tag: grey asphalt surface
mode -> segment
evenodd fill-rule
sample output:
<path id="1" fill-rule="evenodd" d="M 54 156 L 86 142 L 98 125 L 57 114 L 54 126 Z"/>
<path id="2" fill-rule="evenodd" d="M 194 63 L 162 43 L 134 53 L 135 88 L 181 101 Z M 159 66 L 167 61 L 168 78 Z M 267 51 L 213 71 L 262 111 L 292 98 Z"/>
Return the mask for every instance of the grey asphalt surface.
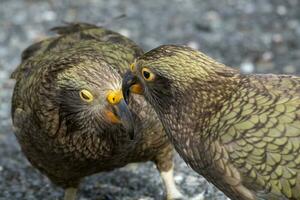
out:
<path id="1" fill-rule="evenodd" d="M 119 32 L 131 38 L 147 50 L 163 44 L 184 44 L 202 51 L 223 63 L 240 68 L 243 73 L 273 73 L 300 74 L 300 0 L 176 0 L 172 1 L 152 0 L 147 1 L 129 0 L 89 0 L 85 1 L 77 0 L 48 1 L 40 0 L 0 0 L 0 200 L 12 199 L 39 200 L 62 199 L 63 190 L 51 184 L 48 179 L 32 168 L 21 152 L 12 131 L 10 115 L 10 101 L 14 82 L 8 78 L 20 61 L 20 53 L 29 45 L 50 35 L 48 31 L 53 26 L 61 25 L 64 21 L 68 22 L 81 21 L 98 24 Z M 82 184 L 79 194 L 79 200 L 91 199 L 104 200 L 147 200 L 160 199 L 163 194 L 162 184 L 158 173 L 151 162 L 137 165 L 133 165 L 107 173 L 103 173 L 86 178 Z M 205 190 L 207 199 L 217 200 L 227 199 L 224 195 L 194 172 L 177 156 L 176 160 L 175 179 L 181 190 L 188 196 L 193 196 Z M 115 19 L 124 13 L 126 17 L 119 19 Z"/>

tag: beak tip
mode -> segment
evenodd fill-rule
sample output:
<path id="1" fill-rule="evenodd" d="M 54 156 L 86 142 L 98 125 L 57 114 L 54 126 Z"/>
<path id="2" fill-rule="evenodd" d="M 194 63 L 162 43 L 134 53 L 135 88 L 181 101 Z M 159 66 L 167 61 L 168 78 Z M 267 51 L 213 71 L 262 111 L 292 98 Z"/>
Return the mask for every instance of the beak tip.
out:
<path id="1" fill-rule="evenodd" d="M 134 138 L 134 126 L 133 117 L 131 112 L 128 107 L 128 106 L 124 98 L 124 100 L 121 100 L 117 106 L 118 110 L 118 115 L 121 119 L 121 121 L 125 129 L 125 130 L 128 134 L 131 140 L 132 139 Z"/>
<path id="2" fill-rule="evenodd" d="M 125 102 L 128 104 L 128 102 L 130 94 L 130 88 L 134 83 L 134 77 L 132 73 L 128 70 L 124 75 L 122 83 L 122 90 Z"/>
<path id="3" fill-rule="evenodd" d="M 122 93 L 123 91 L 123 95 L 125 103 L 128 105 L 129 101 L 129 90 L 123 90 Z"/>

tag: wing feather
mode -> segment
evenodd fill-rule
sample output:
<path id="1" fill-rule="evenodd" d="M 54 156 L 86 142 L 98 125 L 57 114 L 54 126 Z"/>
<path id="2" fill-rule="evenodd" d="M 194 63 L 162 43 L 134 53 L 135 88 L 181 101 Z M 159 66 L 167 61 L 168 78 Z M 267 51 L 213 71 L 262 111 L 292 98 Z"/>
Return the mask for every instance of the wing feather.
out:
<path id="1" fill-rule="evenodd" d="M 259 184 L 263 190 L 270 190 L 274 193 L 283 193 L 286 197 L 300 199 L 300 181 L 300 78 L 293 76 L 259 75 L 246 77 L 240 86 L 239 90 L 232 98 L 233 102 L 228 102 L 235 106 L 224 106 L 221 112 L 225 113 L 220 121 L 225 124 L 220 139 L 227 149 L 230 161 L 242 174 L 243 183 L 249 188 L 253 188 L 255 184 Z"/>
<path id="2" fill-rule="evenodd" d="M 40 55 L 44 55 L 48 52 L 61 52 L 67 49 L 73 48 L 75 46 L 79 43 L 84 47 L 84 43 L 87 43 L 86 48 L 92 46 L 95 48 L 99 48 L 99 53 L 107 53 L 107 58 L 111 53 L 108 48 L 103 51 L 102 44 L 105 44 L 103 48 L 108 44 L 115 45 L 114 49 L 116 49 L 122 53 L 122 48 L 127 48 L 123 52 L 130 52 L 125 55 L 123 59 L 126 60 L 130 57 L 130 60 L 143 54 L 142 49 L 137 46 L 133 41 L 123 36 L 118 33 L 111 31 L 101 27 L 86 23 L 69 23 L 64 26 L 60 26 L 52 28 L 51 30 L 59 34 L 58 36 L 49 38 L 36 43 L 30 46 L 23 51 L 22 56 L 22 64 L 18 66 L 16 70 L 11 74 L 11 78 L 18 79 L 23 77 L 27 77 L 30 72 L 39 66 L 35 64 L 30 61 L 34 59 Z M 121 72 L 126 71 L 123 68 Z M 126 69 L 129 67 L 126 64 Z M 113 56 L 111 59 L 114 60 Z"/>

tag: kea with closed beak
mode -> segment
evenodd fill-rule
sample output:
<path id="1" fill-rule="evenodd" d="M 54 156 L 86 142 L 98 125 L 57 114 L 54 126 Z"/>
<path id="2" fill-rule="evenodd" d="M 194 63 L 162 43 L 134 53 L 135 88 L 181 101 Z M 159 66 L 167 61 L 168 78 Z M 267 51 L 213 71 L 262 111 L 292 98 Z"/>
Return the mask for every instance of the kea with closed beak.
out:
<path id="1" fill-rule="evenodd" d="M 138 96 L 132 98 L 132 102 L 129 106 L 125 103 L 121 90 L 121 76 L 136 57 L 142 55 L 143 51 L 133 42 L 120 34 L 90 24 L 78 23 L 52 29 L 60 34 L 32 45 L 23 52 L 21 63 L 11 76 L 16 80 L 12 101 L 12 115 L 14 131 L 24 153 L 32 165 L 45 175 L 54 183 L 65 189 L 65 200 L 75 200 L 76 192 L 82 178 L 100 172 L 112 170 L 133 162 L 154 161 L 160 173 L 166 188 L 167 199 L 175 199 L 183 196 L 176 188 L 173 178 L 172 147 L 168 141 L 162 126 L 151 106 Z"/>
<path id="2" fill-rule="evenodd" d="M 300 77 L 289 75 L 256 74 L 246 75 L 242 74 L 237 70 L 226 66 L 200 52 L 187 47 L 172 45 L 164 45 L 148 52 L 142 56 L 131 66 L 131 70 L 123 77 L 123 92 L 126 99 L 130 93 L 144 94 L 146 100 L 151 104 L 161 120 L 169 138 L 182 158 L 196 171 L 221 190 L 231 199 L 244 200 L 266 199 L 270 200 L 287 199 L 300 200 Z"/>

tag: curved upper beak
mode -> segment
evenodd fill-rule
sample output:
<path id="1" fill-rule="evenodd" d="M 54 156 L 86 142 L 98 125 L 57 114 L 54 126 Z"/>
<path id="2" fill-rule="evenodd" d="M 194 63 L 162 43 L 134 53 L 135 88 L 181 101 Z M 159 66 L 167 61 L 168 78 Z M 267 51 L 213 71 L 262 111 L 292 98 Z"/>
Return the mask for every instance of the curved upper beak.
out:
<path id="1" fill-rule="evenodd" d="M 123 125 L 130 137 L 130 139 L 133 139 L 134 137 L 134 123 L 131 111 L 129 110 L 128 106 L 125 101 L 122 94 L 121 90 L 117 91 L 110 91 L 107 96 L 107 101 L 112 105 L 114 109 L 114 113 L 109 111 L 108 111 L 106 115 L 109 120 L 110 121 L 114 123 L 120 123 Z"/>
<path id="2" fill-rule="evenodd" d="M 143 92 L 143 88 L 139 82 L 138 78 L 132 72 L 128 70 L 124 75 L 123 77 L 122 86 L 122 90 L 124 98 L 127 104 L 128 104 L 129 96 L 130 96 L 130 92 L 137 94 L 142 94 Z"/>
<path id="3" fill-rule="evenodd" d="M 129 135 L 130 139 L 133 139 L 134 137 L 134 124 L 133 120 L 132 115 L 128 107 L 128 106 L 124 100 L 125 99 L 121 99 L 118 104 L 116 104 L 114 105 L 116 112 L 117 115 L 119 116 L 120 120 L 126 131 Z"/>

